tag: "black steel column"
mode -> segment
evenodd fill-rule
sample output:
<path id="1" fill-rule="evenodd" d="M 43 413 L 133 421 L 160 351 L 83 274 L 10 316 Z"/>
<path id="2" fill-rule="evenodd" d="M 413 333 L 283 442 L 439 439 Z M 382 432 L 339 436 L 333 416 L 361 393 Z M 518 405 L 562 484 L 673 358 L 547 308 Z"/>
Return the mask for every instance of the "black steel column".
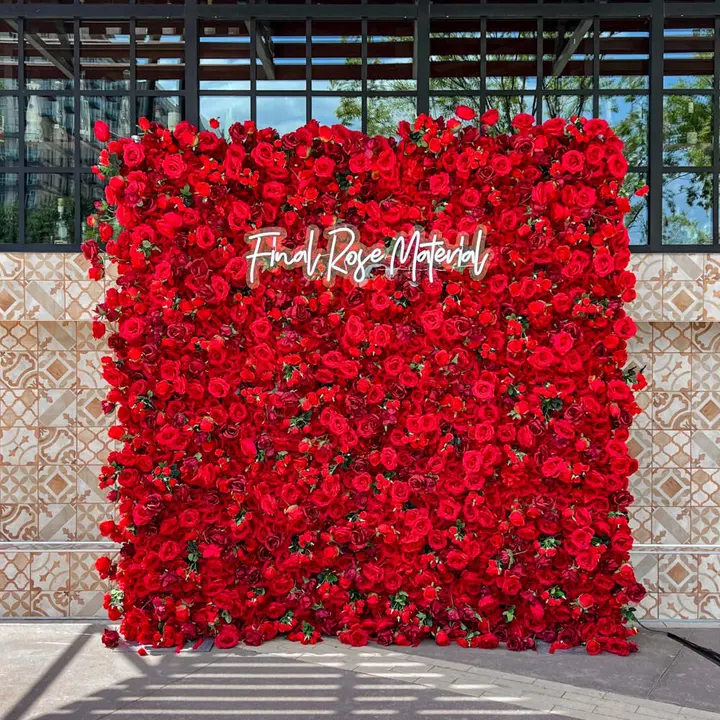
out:
<path id="1" fill-rule="evenodd" d="M 661 250 L 663 225 L 662 215 L 663 117 L 663 81 L 664 59 L 664 9 L 662 0 L 652 0 L 651 5 L 650 31 L 649 82 L 650 91 L 649 100 L 649 187 L 649 248 L 651 252 Z"/>
<path id="2" fill-rule="evenodd" d="M 415 27 L 415 51 L 417 94 L 417 114 L 429 114 L 430 68 L 430 0 L 417 0 L 417 17 Z"/>
<path id="3" fill-rule="evenodd" d="M 199 126 L 200 119 L 199 106 L 199 55 L 198 40 L 199 34 L 197 8 L 197 0 L 185 0 L 185 67 L 185 79 L 184 83 L 185 97 L 185 119 L 194 125 Z"/>

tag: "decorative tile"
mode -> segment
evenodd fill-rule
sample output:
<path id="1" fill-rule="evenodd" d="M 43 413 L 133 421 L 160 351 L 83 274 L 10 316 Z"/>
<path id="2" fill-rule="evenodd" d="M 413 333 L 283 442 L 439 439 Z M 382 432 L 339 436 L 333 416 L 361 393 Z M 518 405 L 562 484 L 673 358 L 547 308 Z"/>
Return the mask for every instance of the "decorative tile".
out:
<path id="1" fill-rule="evenodd" d="M 692 433 L 687 431 L 663 430 L 657 430 L 652 433 L 653 439 L 653 466 L 666 468 L 689 467 L 691 462 L 691 439 Z"/>
<path id="2" fill-rule="evenodd" d="M 720 429 L 720 392 L 703 392 L 692 393 L 692 423 L 694 429 L 704 429 L 715 430 Z M 718 386 L 720 388 L 720 377 Z"/>
<path id="3" fill-rule="evenodd" d="M 651 324 L 652 332 L 652 350 L 655 352 L 686 352 L 692 350 L 692 323 L 688 322 L 656 322 Z"/>
<path id="4" fill-rule="evenodd" d="M 3 280 L 0 284 L 0 320 L 5 321 L 9 321 L 13 320 L 18 321 L 25 319 L 25 283 L 21 280 Z"/>
<path id="5" fill-rule="evenodd" d="M 64 464 L 75 463 L 77 458 L 77 452 L 76 437 L 74 429 L 61 427 L 41 427 L 39 430 L 39 458 L 42 463 L 51 464 Z"/>
<path id="6" fill-rule="evenodd" d="M 636 322 L 637 331 L 635 335 L 628 340 L 628 352 L 632 354 L 635 353 L 650 353 L 653 349 L 653 323 L 645 322 Z"/>
<path id="7" fill-rule="evenodd" d="M 107 352 L 100 351 L 88 352 L 77 353 L 77 373 L 78 387 L 91 389 L 96 388 L 102 388 L 106 393 L 107 383 L 102 375 L 102 367 L 101 358 L 107 355 Z"/>
<path id="8" fill-rule="evenodd" d="M 108 338 L 107 335 L 102 338 L 94 338 L 92 331 L 92 321 L 80 321 L 76 323 L 77 329 L 77 348 L 78 352 L 84 352 L 103 351 L 105 355 L 109 353 L 107 342 Z"/>
<path id="9" fill-rule="evenodd" d="M 115 413 L 105 414 L 102 407 L 102 403 L 105 399 L 107 393 L 106 390 L 90 389 L 77 390 L 77 421 L 79 425 L 86 426 L 102 426 L 109 427 L 114 423 Z"/>
<path id="10" fill-rule="evenodd" d="M 83 426 L 77 428 L 77 460 L 80 465 L 88 464 L 97 462 L 102 463 L 107 462 L 108 456 L 111 451 L 120 448 L 120 443 L 112 440 L 107 436 L 108 430 L 106 426 L 98 427 Z"/>
<path id="11" fill-rule="evenodd" d="M 652 505 L 652 476 L 653 470 L 649 468 L 640 468 L 629 478 L 629 492 L 633 495 L 634 499 L 633 504 L 637 506 L 648 506 Z"/>
<path id="12" fill-rule="evenodd" d="M 0 355 L 0 388 L 4 386 L 11 389 L 25 389 L 37 387 L 37 383 L 38 363 L 36 354 L 30 352 L 25 351 L 21 352 L 7 352 Z"/>
<path id="13" fill-rule="evenodd" d="M 638 254 L 632 254 L 628 266 L 628 270 L 634 273 L 638 282 L 653 281 L 661 281 L 663 278 L 663 263 L 662 256 L 654 254 Z"/>
<path id="14" fill-rule="evenodd" d="M 31 580 L 31 554 L 27 553 L 0 553 L 0 595 L 12 591 L 20 591 L 29 589 Z"/>
<path id="15" fill-rule="evenodd" d="M 659 616 L 659 598 L 658 593 L 647 593 L 643 599 L 637 604 L 636 611 L 637 609 L 636 616 L 641 620 L 657 620 Z"/>
<path id="16" fill-rule="evenodd" d="M 692 541 L 697 544 L 705 544 L 720 545 L 720 507 L 696 507 L 691 509 L 692 519 Z"/>
<path id="17" fill-rule="evenodd" d="M 653 397 L 653 417 L 655 428 L 669 430 L 692 430 L 691 420 L 692 416 L 689 393 L 677 392 L 654 392 Z"/>
<path id="18" fill-rule="evenodd" d="M 647 507 L 630 507 L 628 510 L 628 523 L 636 543 L 645 544 L 652 542 L 651 524 L 652 524 L 651 508 Z"/>
<path id="19" fill-rule="evenodd" d="M 703 594 L 698 596 L 698 619 L 707 620 L 717 620 L 720 616 L 720 594 Z"/>
<path id="20" fill-rule="evenodd" d="M 77 471 L 77 477 L 76 481 L 77 487 L 77 498 L 80 503 L 107 503 L 105 492 L 99 486 L 99 476 L 102 465 L 98 464 L 80 466 Z"/>
<path id="21" fill-rule="evenodd" d="M 718 379 L 720 376 L 720 353 L 706 353 L 695 353 L 692 358 L 692 389 L 695 391 L 718 391 Z"/>
<path id="22" fill-rule="evenodd" d="M 646 391 L 642 391 L 635 394 L 635 401 L 642 412 L 633 419 L 633 427 L 640 429 L 653 429 L 653 393 Z"/>
<path id="23" fill-rule="evenodd" d="M 36 352 L 38 347 L 38 336 L 37 323 L 33 322 L 7 321 L 2 321 L 0 324 L 0 353 L 7 352 L 25 351 Z"/>
<path id="24" fill-rule="evenodd" d="M 45 320 L 63 319 L 65 310 L 65 292 L 62 281 L 38 281 L 32 280 L 26 283 L 25 292 L 25 315 L 26 319 Z"/>
<path id="25" fill-rule="evenodd" d="M 703 320 L 704 298 L 704 287 L 701 281 L 686 282 L 674 281 L 663 282 L 662 295 L 662 314 L 664 320 L 677 321 L 698 321 Z"/>
<path id="26" fill-rule="evenodd" d="M 656 544 L 685 544 L 690 542 L 690 509 L 679 507 L 661 507 L 652 509 L 652 542 Z"/>
<path id="27" fill-rule="evenodd" d="M 4 389 L 0 388 L 0 420 L 4 425 L 13 426 L 36 426 L 38 423 L 38 393 L 37 389 L 15 390 Z"/>
<path id="28" fill-rule="evenodd" d="M 24 277 L 26 281 L 50 281 L 63 280 L 64 270 L 64 264 L 63 255 L 59 253 L 27 253 L 25 257 L 25 264 Z"/>
<path id="29" fill-rule="evenodd" d="M 32 617 L 65 617 L 69 615 L 69 592 L 61 590 L 53 591 L 30 590 L 30 611 L 29 615 Z"/>
<path id="30" fill-rule="evenodd" d="M 70 352 L 76 350 L 77 340 L 77 323 L 70 321 L 42 321 L 37 323 L 38 331 L 38 347 L 39 351 L 53 351 Z"/>
<path id="31" fill-rule="evenodd" d="M 696 469 L 691 470 L 691 504 L 694 506 L 720 506 L 720 470 Z"/>
<path id="32" fill-rule="evenodd" d="M 88 261 L 81 252 L 71 254 L 63 254 L 64 260 L 64 279 L 70 281 L 87 281 L 90 265 Z"/>
<path id="33" fill-rule="evenodd" d="M 689 505 L 691 496 L 691 471 L 687 468 L 661 468 L 663 469 L 652 469 L 653 506 L 670 506 L 681 507 Z"/>
<path id="34" fill-rule="evenodd" d="M 626 308 L 628 315 L 636 321 L 648 321 L 663 320 L 663 316 L 662 293 L 663 289 L 662 282 L 658 281 L 638 281 L 636 285 L 636 297 Z"/>
<path id="35" fill-rule="evenodd" d="M 698 615 L 697 599 L 695 594 L 685 594 L 675 593 L 669 594 L 659 593 L 659 619 L 685 620 L 686 619 L 697 619 Z"/>
<path id="36" fill-rule="evenodd" d="M 0 504 L 36 505 L 38 501 L 37 469 L 35 465 L 10 467 L 6 466 L 0 466 Z"/>
<path id="37" fill-rule="evenodd" d="M 720 431 L 710 430 L 695 430 L 692 434 L 692 466 L 698 468 L 720 468 Z"/>
<path id="38" fill-rule="evenodd" d="M 630 561 L 634 570 L 638 582 L 644 586 L 647 592 L 658 592 L 658 556 L 647 554 L 630 552 Z"/>
<path id="39" fill-rule="evenodd" d="M 0 254 L 0 280 L 23 280 L 24 260 L 27 254 L 21 253 L 12 253 L 4 252 Z"/>
<path id="40" fill-rule="evenodd" d="M 695 281 L 703 279 L 704 261 L 705 254 L 701 253 L 669 253 L 663 255 L 664 282 L 675 281 Z"/>
<path id="41" fill-rule="evenodd" d="M 42 389 L 39 395 L 39 423 L 41 427 L 64 427 L 76 424 L 77 419 L 76 394 L 73 389 Z"/>
<path id="42" fill-rule="evenodd" d="M 701 555 L 698 559 L 698 571 L 699 591 L 702 592 L 720 593 L 720 557 L 717 553 L 712 555 Z"/>
<path id="43" fill-rule="evenodd" d="M 697 352 L 709 353 L 720 353 L 720 323 L 712 322 L 696 322 L 691 323 L 692 333 L 692 349 Z"/>
<path id="44" fill-rule="evenodd" d="M 4 504 L 0 506 L 0 536 L 4 541 L 15 540 L 37 540 L 39 536 L 38 506 L 26 504 Z"/>
<path id="45" fill-rule="evenodd" d="M 70 554 L 54 552 L 33 553 L 31 562 L 32 572 L 32 588 L 44 591 L 56 591 L 60 590 L 69 591 L 70 583 Z"/>
<path id="46" fill-rule="evenodd" d="M 103 606 L 105 591 L 74 591 L 70 593 L 69 616 L 75 618 L 87 618 L 96 617 L 107 618 L 107 612 Z"/>
<path id="47" fill-rule="evenodd" d="M 76 509 L 73 504 L 41 504 L 38 516 L 39 538 L 44 541 L 54 541 L 75 540 L 77 537 L 77 528 Z"/>
<path id="48" fill-rule="evenodd" d="M 703 290 L 703 320 L 708 321 L 720 321 L 720 281 L 712 282 L 705 279 Z"/>
<path id="49" fill-rule="evenodd" d="M 72 591 L 86 592 L 97 591 L 105 591 L 109 584 L 109 580 L 102 580 L 99 576 L 95 568 L 95 561 L 107 553 L 99 553 L 78 552 L 70 554 L 70 586 Z"/>
<path id="50" fill-rule="evenodd" d="M 704 271 L 704 280 L 712 282 L 720 282 L 720 260 L 713 254 L 709 254 L 705 256 Z"/>
<path id="51" fill-rule="evenodd" d="M 698 586 L 698 559 L 696 555 L 682 554 L 668 554 L 659 557 L 658 576 L 658 588 L 661 593 L 696 593 Z"/>
<path id="52" fill-rule="evenodd" d="M 74 388 L 77 384 L 77 357 L 74 352 L 60 351 L 41 351 L 38 356 L 38 384 L 42 389 L 59 388 Z"/>
<path id="53" fill-rule="evenodd" d="M 30 590 L 12 591 L 4 593 L 0 593 L 0 617 L 28 617 L 30 614 Z"/>
<path id="54" fill-rule="evenodd" d="M 654 389 L 661 391 L 691 391 L 691 353 L 661 352 L 655 352 L 654 357 L 653 371 Z"/>
<path id="55" fill-rule="evenodd" d="M 46 504 L 70 503 L 75 502 L 78 498 L 76 472 L 71 466 L 63 465 L 41 465 L 38 470 L 37 479 L 39 501 Z"/>
<path id="56" fill-rule="evenodd" d="M 644 430 L 633 428 L 630 431 L 630 436 L 628 442 L 628 448 L 630 456 L 638 461 L 640 468 L 646 468 L 651 467 L 653 454 L 653 432 L 650 430 Z"/>
<path id="57" fill-rule="evenodd" d="M 100 541 L 104 540 L 98 529 L 99 523 L 113 517 L 114 511 L 114 507 L 105 503 L 94 503 L 90 504 L 82 503 L 78 503 L 77 508 L 77 539 L 87 541 Z"/>
<path id="58" fill-rule="evenodd" d="M 65 314 L 65 318 L 69 320 L 92 320 L 95 313 L 95 308 L 102 299 L 103 293 L 103 287 L 100 283 L 93 281 L 70 281 L 65 283 L 65 295 L 66 301 Z"/>
<path id="59" fill-rule="evenodd" d="M 39 433 L 37 428 L 19 426 L 10 428 L 0 428 L 0 464 L 13 466 L 34 464 L 38 458 L 39 440 Z"/>

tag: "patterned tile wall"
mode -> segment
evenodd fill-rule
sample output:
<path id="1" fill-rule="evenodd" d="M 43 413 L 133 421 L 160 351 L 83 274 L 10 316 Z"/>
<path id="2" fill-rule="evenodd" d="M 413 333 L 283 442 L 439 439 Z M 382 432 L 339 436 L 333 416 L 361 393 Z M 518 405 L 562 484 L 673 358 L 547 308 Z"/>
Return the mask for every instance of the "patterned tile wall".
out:
<path id="1" fill-rule="evenodd" d="M 112 446 L 105 436 L 109 420 L 100 407 L 104 392 L 97 370 L 106 347 L 91 334 L 92 311 L 104 289 L 88 279 L 85 261 L 78 255 L 0 253 L 0 616 L 101 616 L 104 585 L 96 576 L 92 565 L 99 554 L 96 522 L 112 513 L 96 483 L 97 472 Z M 664 619 L 720 619 L 720 257 L 694 255 L 634 255 L 632 268 L 638 276 L 638 298 L 629 309 L 640 330 L 632 342 L 630 362 L 645 368 L 650 385 L 639 397 L 643 410 L 631 435 L 631 449 L 641 467 L 631 481 L 635 502 L 631 515 L 636 538 L 635 567 L 650 592 L 641 606 L 641 617 Z"/>

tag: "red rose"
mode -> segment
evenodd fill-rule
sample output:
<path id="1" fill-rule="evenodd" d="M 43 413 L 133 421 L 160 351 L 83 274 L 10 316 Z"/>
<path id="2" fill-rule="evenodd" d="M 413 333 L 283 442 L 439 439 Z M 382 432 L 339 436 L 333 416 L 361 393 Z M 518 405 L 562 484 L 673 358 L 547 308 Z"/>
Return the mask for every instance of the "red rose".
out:
<path id="1" fill-rule="evenodd" d="M 574 150 L 567 150 L 562 157 L 561 164 L 564 171 L 571 173 L 580 173 L 584 166 L 584 157 L 582 153 Z"/>
<path id="2" fill-rule="evenodd" d="M 115 648 L 119 646 L 120 636 L 118 632 L 114 630 L 106 629 L 103 632 L 101 640 L 104 646 L 108 648 Z"/>
<path id="3" fill-rule="evenodd" d="M 490 125 L 494 125 L 498 122 L 499 118 L 499 111 L 493 108 L 487 111 L 481 116 L 480 121 L 483 124 Z"/>
<path id="4" fill-rule="evenodd" d="M 164 156 L 162 167 L 166 176 L 172 179 L 178 179 L 186 172 L 187 166 L 180 155 L 175 154 Z"/>
<path id="5" fill-rule="evenodd" d="M 133 142 L 128 142 L 123 149 L 123 161 L 127 166 L 132 168 L 137 167 L 143 163 L 145 159 L 145 151 L 142 144 Z"/>
<path id="6" fill-rule="evenodd" d="M 234 647 L 240 642 L 240 633 L 234 625 L 222 625 L 214 639 L 215 646 L 220 649 L 229 649 Z"/>
<path id="7" fill-rule="evenodd" d="M 94 124 L 94 135 L 97 140 L 102 143 L 107 143 L 110 139 L 111 135 L 109 127 L 106 123 L 98 119 Z"/>
<path id="8" fill-rule="evenodd" d="M 462 105 L 458 105 L 455 111 L 455 115 L 462 120 L 469 121 L 476 117 L 475 111 L 471 108 L 465 105 L 460 104 Z"/>

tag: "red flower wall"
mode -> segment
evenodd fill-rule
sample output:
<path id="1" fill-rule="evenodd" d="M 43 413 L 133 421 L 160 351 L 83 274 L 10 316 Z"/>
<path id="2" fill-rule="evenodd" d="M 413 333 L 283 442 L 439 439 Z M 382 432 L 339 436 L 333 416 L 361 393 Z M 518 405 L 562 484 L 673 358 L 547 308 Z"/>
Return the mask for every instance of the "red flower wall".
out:
<path id="1" fill-rule="evenodd" d="M 584 644 L 589 652 L 633 652 L 632 605 L 644 595 L 629 564 L 628 477 L 637 467 L 625 446 L 643 377 L 627 369 L 626 343 L 636 329 L 622 307 L 635 297 L 624 218 L 630 204 L 619 192 L 627 168 L 621 142 L 603 120 L 550 120 L 536 127 L 531 116 L 518 115 L 509 134 L 495 131 L 496 111 L 471 123 L 423 117 L 399 125 L 399 138 L 374 137 L 314 122 L 283 136 L 248 122 L 230 127 L 229 140 L 182 123 L 173 131 L 143 121 L 141 138 L 111 140 L 95 172 L 107 178 L 106 199 L 90 219 L 85 251 L 98 278 L 105 262 L 115 262 L 118 279 L 99 308 L 98 335 L 108 323 L 113 357 L 104 359 L 102 371 L 110 387 L 105 410 L 118 412 L 111 436 L 124 442 L 102 470 L 101 483 L 117 506 L 117 517 L 102 524 L 102 533 L 121 545 L 118 561 L 100 560 L 98 571 L 115 582 L 105 605 L 127 639 L 169 647 L 212 636 L 219 647 L 260 643 L 282 632 L 307 643 L 332 634 L 347 643 L 413 644 L 430 635 L 440 644 L 527 649 L 540 639 L 561 648 Z M 342 280 L 330 288 L 294 270 L 263 274 L 258 288 L 248 288 L 245 232 L 275 224 L 287 229 L 289 244 L 303 243 L 308 225 L 326 227 L 339 222 L 354 223 L 368 246 L 420 226 L 449 238 L 484 224 L 493 259 L 483 280 L 445 270 L 434 283 L 378 274 L 361 288 Z"/>

